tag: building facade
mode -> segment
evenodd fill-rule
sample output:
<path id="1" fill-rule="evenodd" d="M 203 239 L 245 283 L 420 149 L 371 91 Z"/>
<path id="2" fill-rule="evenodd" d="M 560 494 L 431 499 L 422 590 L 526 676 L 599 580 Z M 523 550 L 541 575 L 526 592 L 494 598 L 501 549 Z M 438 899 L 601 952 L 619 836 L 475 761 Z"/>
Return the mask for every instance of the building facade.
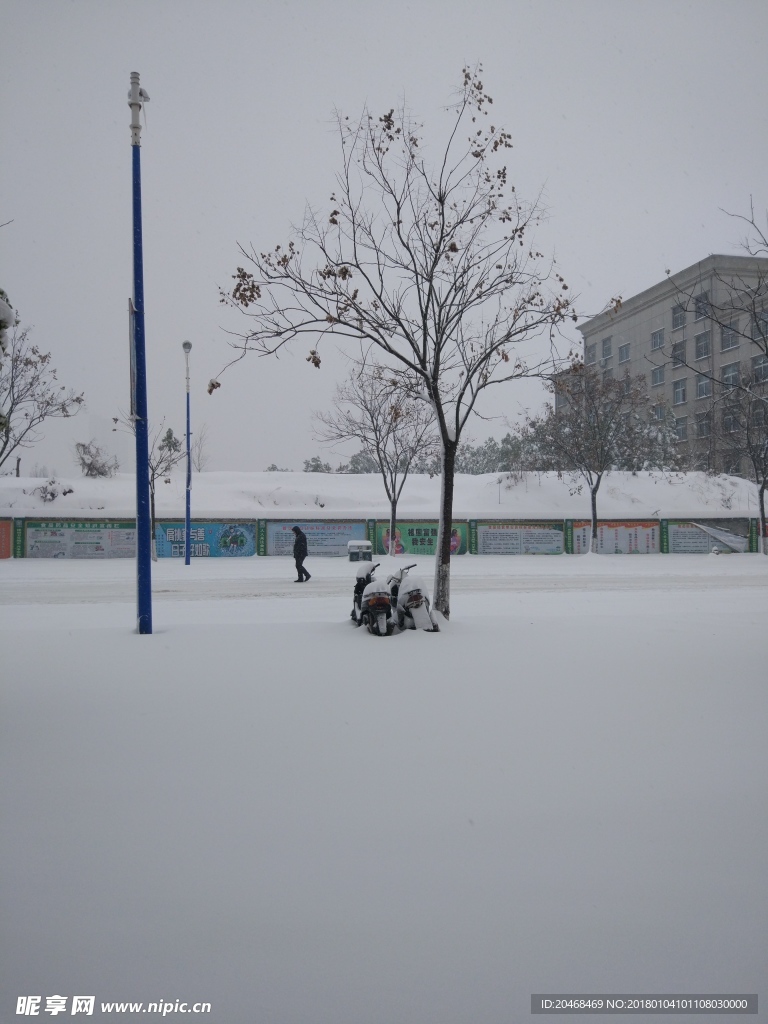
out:
<path id="1" fill-rule="evenodd" d="M 736 391 L 728 392 L 735 383 L 751 382 L 763 390 L 768 384 L 768 258 L 713 255 L 657 284 L 581 325 L 584 364 L 608 377 L 645 376 L 652 416 L 660 421 L 673 417 L 678 441 L 689 449 L 692 467 L 738 474 L 749 471 L 737 444 L 728 444 L 728 430 L 734 431 L 741 420 L 735 413 Z M 765 402 L 756 411 L 764 414 Z"/>

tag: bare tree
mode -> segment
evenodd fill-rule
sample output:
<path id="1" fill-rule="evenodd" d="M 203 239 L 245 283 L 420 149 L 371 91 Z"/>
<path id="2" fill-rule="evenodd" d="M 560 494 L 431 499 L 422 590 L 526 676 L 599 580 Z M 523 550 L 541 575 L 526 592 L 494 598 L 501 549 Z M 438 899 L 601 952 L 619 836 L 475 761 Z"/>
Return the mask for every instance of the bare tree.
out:
<path id="1" fill-rule="evenodd" d="M 739 244 L 745 256 L 723 261 L 723 267 L 706 273 L 703 267 L 697 281 L 684 287 L 670 274 L 670 280 L 675 283 L 677 310 L 683 315 L 693 312 L 697 322 L 715 327 L 720 334 L 720 351 L 746 354 L 747 361 L 737 379 L 726 381 L 726 387 L 741 387 L 740 378 L 743 374 L 750 381 L 757 381 L 768 376 L 768 212 L 765 229 L 759 225 L 751 197 L 749 215 L 724 213 L 747 226 L 747 232 Z M 686 346 L 681 336 L 680 343 L 672 345 L 671 366 L 684 366 L 695 371 L 699 377 L 709 378 L 716 388 L 723 382 L 713 371 L 710 356 L 711 338 L 707 343 L 707 358 L 702 358 L 694 348 L 695 362 L 686 357 Z"/>
<path id="2" fill-rule="evenodd" d="M 0 372 L 2 369 L 2 365 L 8 349 L 8 330 L 13 327 L 16 319 L 13 309 L 8 301 L 8 297 L 4 290 L 0 289 Z M 0 405 L 0 431 L 4 430 L 7 425 L 8 417 L 1 403 Z"/>
<path id="3" fill-rule="evenodd" d="M 353 475 L 375 474 L 379 472 L 379 467 L 375 460 L 362 449 L 351 456 L 348 463 L 342 463 L 335 472 Z"/>
<path id="4" fill-rule="evenodd" d="M 57 372 L 51 364 L 51 353 L 44 353 L 29 342 L 29 328 L 21 329 L 14 325 L 5 357 L 0 366 L 0 409 L 4 409 L 4 419 L 0 426 L 0 467 L 18 448 L 30 448 L 44 438 L 38 427 L 47 419 L 72 417 L 84 406 L 84 396 L 58 384 Z"/>
<path id="5" fill-rule="evenodd" d="M 97 444 L 95 438 L 87 442 L 80 442 L 75 444 L 75 452 L 76 460 L 85 477 L 113 477 L 119 469 L 119 463 L 116 457 L 110 458 L 105 449 Z"/>
<path id="6" fill-rule="evenodd" d="M 761 380 L 755 380 L 745 373 L 739 381 L 739 385 L 721 389 L 714 407 L 711 422 L 714 442 L 724 469 L 728 472 L 742 472 L 744 461 L 748 463 L 758 490 L 758 502 L 763 554 L 768 554 L 768 535 L 766 527 L 765 493 L 768 486 L 768 374 Z"/>
<path id="7" fill-rule="evenodd" d="M 647 420 L 649 404 L 645 376 L 617 380 L 605 377 L 577 363 L 569 370 L 556 376 L 549 386 L 555 397 L 555 407 L 548 405 L 543 414 L 529 419 L 527 425 L 528 443 L 538 454 L 541 468 L 571 473 L 589 486 L 591 502 L 591 551 L 597 551 L 597 496 L 604 475 L 614 468 L 648 469 L 663 468 L 675 459 L 674 435 L 668 423 Z"/>
<path id="8" fill-rule="evenodd" d="M 170 427 L 166 428 L 164 418 L 154 434 L 150 426 L 149 456 L 148 465 L 149 474 L 152 551 L 152 559 L 157 561 L 156 544 L 156 482 L 160 477 L 170 484 L 170 475 L 173 468 L 187 457 L 181 440 L 176 437 Z M 135 422 L 124 414 L 119 417 L 113 417 L 114 431 L 125 430 L 135 434 Z"/>
<path id="9" fill-rule="evenodd" d="M 758 224 L 751 196 L 749 215 L 727 214 L 747 226 L 747 233 L 741 241 L 741 248 L 746 254 L 755 258 L 755 273 L 748 278 L 724 281 L 726 298 L 719 304 L 712 302 L 708 303 L 708 314 L 722 329 L 735 331 L 751 343 L 753 359 L 757 360 L 757 366 L 768 366 L 768 259 L 768 213 L 766 213 L 766 229 Z"/>
<path id="10" fill-rule="evenodd" d="M 203 472 L 209 463 L 210 459 L 208 448 L 208 431 L 207 424 L 203 423 L 192 436 L 190 445 L 192 466 L 196 472 Z"/>
<path id="11" fill-rule="evenodd" d="M 331 466 L 328 462 L 323 462 L 320 456 L 316 455 L 309 459 L 303 461 L 303 473 L 312 473 L 331 474 L 333 471 Z"/>
<path id="12" fill-rule="evenodd" d="M 321 342 L 326 335 L 380 348 L 399 370 L 405 391 L 431 406 L 441 443 L 442 485 L 433 606 L 447 618 L 450 612 L 450 550 L 456 450 L 466 423 L 486 388 L 534 372 L 509 352 L 515 344 L 539 336 L 548 337 L 572 312 L 565 281 L 535 247 L 530 234 L 542 215 L 538 202 L 524 203 L 509 182 L 503 156 L 512 145 L 510 133 L 488 121 L 491 100 L 483 84 L 480 67 L 464 69 L 457 102 L 448 109 L 447 139 L 428 161 L 422 128 L 404 107 L 376 117 L 366 108 L 357 122 L 337 113 L 342 165 L 327 214 L 308 210 L 294 240 L 267 253 L 240 247 L 252 270 L 238 267 L 232 291 L 221 296 L 251 319 L 240 339 L 238 360 L 251 351 L 269 355 L 302 336 L 311 339 L 307 360 L 319 368 Z"/>
<path id="13" fill-rule="evenodd" d="M 382 478 L 390 509 L 390 555 L 395 534 L 398 502 L 414 459 L 420 456 L 431 457 L 440 449 L 432 407 L 409 396 L 400 389 L 385 368 L 376 365 L 356 364 L 343 384 L 336 388 L 334 400 L 335 412 L 315 414 L 318 439 L 328 442 L 359 441 L 362 446 L 362 452 L 372 460 Z"/>

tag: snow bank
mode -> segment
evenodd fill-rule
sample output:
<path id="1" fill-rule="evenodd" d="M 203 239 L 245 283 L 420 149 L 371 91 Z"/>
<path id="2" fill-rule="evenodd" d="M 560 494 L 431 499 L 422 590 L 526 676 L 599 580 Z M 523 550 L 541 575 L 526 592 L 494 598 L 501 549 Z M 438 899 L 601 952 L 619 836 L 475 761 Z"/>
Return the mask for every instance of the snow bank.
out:
<path id="1" fill-rule="evenodd" d="M 209 472 L 192 475 L 192 517 L 268 519 L 294 516 L 299 511 L 304 518 L 387 518 L 390 510 L 378 475 L 346 475 L 278 472 L 272 473 Z M 757 515 L 756 485 L 742 478 L 691 473 L 677 475 L 614 473 L 604 479 L 597 501 L 600 518 L 634 518 Z M 476 476 L 458 475 L 456 481 L 454 512 L 455 519 L 590 518 L 589 490 L 553 473 L 527 473 L 517 481 L 495 474 Z M 112 479 L 69 478 L 59 481 L 59 494 L 53 502 L 44 502 L 36 491 L 46 481 L 30 478 L 0 477 L 0 516 L 39 517 L 43 509 L 46 516 L 133 517 L 135 509 L 134 476 L 121 473 Z M 400 518 L 437 518 L 440 496 L 440 479 L 421 475 L 408 478 L 398 509 Z M 157 515 L 183 518 L 185 503 L 184 473 L 176 473 L 168 484 L 157 482 Z"/>

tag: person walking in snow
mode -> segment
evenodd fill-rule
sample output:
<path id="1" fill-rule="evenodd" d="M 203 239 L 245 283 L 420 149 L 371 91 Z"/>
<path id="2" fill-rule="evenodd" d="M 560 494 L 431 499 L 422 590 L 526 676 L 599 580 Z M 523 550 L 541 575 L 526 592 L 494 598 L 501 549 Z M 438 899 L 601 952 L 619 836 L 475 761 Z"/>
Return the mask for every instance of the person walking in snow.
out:
<path id="1" fill-rule="evenodd" d="M 303 563 L 308 553 L 307 537 L 298 526 L 293 526 L 292 530 L 295 536 L 293 552 L 297 571 L 297 578 L 294 582 L 303 582 L 308 581 L 311 577 L 303 565 Z"/>

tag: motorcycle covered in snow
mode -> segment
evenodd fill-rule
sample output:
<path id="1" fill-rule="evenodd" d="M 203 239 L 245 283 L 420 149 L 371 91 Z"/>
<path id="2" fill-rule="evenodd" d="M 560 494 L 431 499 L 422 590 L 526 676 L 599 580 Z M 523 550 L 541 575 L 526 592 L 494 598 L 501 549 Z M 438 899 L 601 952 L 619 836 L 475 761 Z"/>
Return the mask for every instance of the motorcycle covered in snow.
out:
<path id="1" fill-rule="evenodd" d="M 353 599 L 353 606 L 350 616 L 357 627 L 364 625 L 372 635 L 387 636 L 392 633 L 394 626 L 392 615 L 392 603 L 388 585 L 377 581 L 374 574 L 380 563 L 373 564 L 364 562 L 357 567 Z"/>
<path id="2" fill-rule="evenodd" d="M 411 569 L 416 568 L 416 563 L 401 568 L 387 578 L 392 608 L 395 614 L 399 629 L 421 629 L 432 632 L 438 632 L 439 628 L 431 612 L 429 595 L 425 585 L 418 576 L 408 576 Z"/>

